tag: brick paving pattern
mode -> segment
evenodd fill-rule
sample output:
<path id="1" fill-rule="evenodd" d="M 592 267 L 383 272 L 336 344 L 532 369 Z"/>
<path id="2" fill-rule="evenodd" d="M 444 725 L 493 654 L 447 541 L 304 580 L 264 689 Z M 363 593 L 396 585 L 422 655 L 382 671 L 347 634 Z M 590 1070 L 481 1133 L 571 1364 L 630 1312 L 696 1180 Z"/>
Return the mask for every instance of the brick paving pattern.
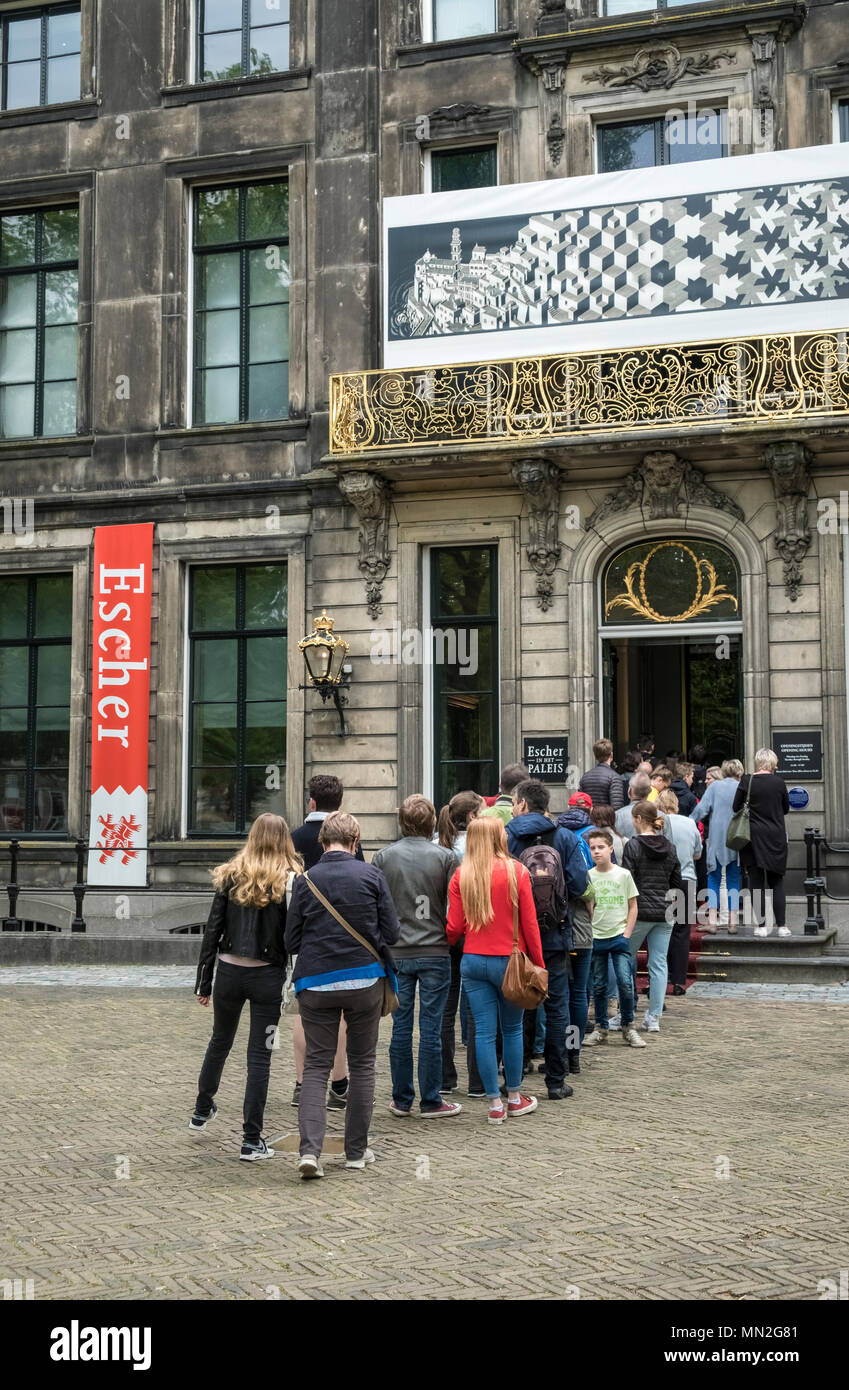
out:
<path id="1" fill-rule="evenodd" d="M 627 1050 L 617 1039 L 587 1055 L 573 1100 L 550 1104 L 536 1074 L 526 1088 L 542 1096 L 537 1114 L 498 1128 L 486 1126 L 483 1102 L 466 1099 L 459 1119 L 394 1121 L 389 1114 L 388 1022 L 383 1024 L 373 1136 L 379 1162 L 364 1172 L 348 1172 L 331 1156 L 323 1183 L 300 1183 L 291 1151 L 256 1166 L 238 1162 L 246 1028 L 242 1028 L 219 1095 L 220 1114 L 207 1134 L 193 1139 L 186 1128 L 211 1020 L 189 994 L 162 989 L 14 986 L 6 969 L 0 976 L 4 1121 L 0 1152 L 0 1279 L 33 1279 L 36 1299 L 631 1299 L 818 1299 L 817 1284 L 849 1266 L 849 1206 L 843 1128 L 849 1095 L 849 1012 L 844 1005 L 694 996 L 670 1001 L 661 1034 L 642 1051 Z M 290 1022 L 284 1018 L 280 1052 L 274 1055 L 266 1134 L 294 1132 Z M 330 1133 L 339 1135 L 343 1117 L 331 1111 Z"/>

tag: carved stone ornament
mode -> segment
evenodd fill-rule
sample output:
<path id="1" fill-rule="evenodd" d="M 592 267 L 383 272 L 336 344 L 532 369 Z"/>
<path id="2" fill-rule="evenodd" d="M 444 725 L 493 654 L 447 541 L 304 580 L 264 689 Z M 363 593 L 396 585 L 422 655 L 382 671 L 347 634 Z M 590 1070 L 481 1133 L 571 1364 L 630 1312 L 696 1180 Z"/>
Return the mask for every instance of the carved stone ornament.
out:
<path id="1" fill-rule="evenodd" d="M 724 511 L 740 520 L 743 516 L 742 510 L 732 499 L 710 487 L 705 481 L 703 473 L 688 461 L 672 452 L 655 452 L 646 455 L 636 469 L 597 507 L 588 520 L 587 527 L 596 526 L 610 516 L 634 507 L 641 508 L 647 520 L 679 518 L 683 509 L 698 505 Z"/>
<path id="2" fill-rule="evenodd" d="M 389 538 L 390 486 L 387 480 L 376 474 L 354 471 L 340 475 L 338 485 L 346 501 L 354 507 L 360 523 L 359 540 L 359 567 L 366 584 L 366 607 L 370 618 L 376 619 L 382 611 L 382 587 L 390 562 Z"/>
<path id="3" fill-rule="evenodd" d="M 807 501 L 810 484 L 810 466 L 814 457 L 808 447 L 796 441 L 783 441 L 768 446 L 764 452 L 764 461 L 771 475 L 776 502 L 777 522 L 774 538 L 776 549 L 783 560 L 786 592 L 791 601 L 797 601 L 802 580 L 802 565 L 811 544 L 811 535 L 807 513 Z"/>
<path id="4" fill-rule="evenodd" d="M 775 118 L 775 100 L 774 95 L 776 83 L 777 37 L 775 30 L 770 32 L 750 32 L 754 66 L 753 80 L 755 100 L 759 116 L 761 139 L 766 139 L 769 125 Z"/>
<path id="5" fill-rule="evenodd" d="M 562 549 L 558 536 L 559 500 L 562 474 L 554 462 L 539 458 L 527 458 L 516 462 L 511 470 L 514 481 L 521 490 L 529 506 L 530 536 L 527 551 L 528 560 L 537 575 L 537 595 L 539 608 L 545 612 L 552 606 L 554 584 L 553 577 Z"/>
<path id="6" fill-rule="evenodd" d="M 562 158 L 565 145 L 566 133 L 561 117 L 555 113 L 552 119 L 546 138 L 550 155 L 551 162 L 555 167 L 559 165 Z"/>
<path id="7" fill-rule="evenodd" d="M 428 119 L 432 122 L 437 121 L 456 123 L 475 117 L 488 115 L 492 109 L 490 106 L 473 103 L 458 103 L 440 107 L 429 113 Z"/>
<path id="8" fill-rule="evenodd" d="M 632 62 L 617 68 L 602 66 L 584 75 L 583 81 L 597 83 L 607 87 L 636 87 L 645 92 L 655 89 L 669 89 L 685 76 L 701 76 L 715 70 L 721 62 L 734 63 L 737 55 L 728 51 L 683 56 L 674 44 L 669 43 L 643 48 L 637 51 Z"/>

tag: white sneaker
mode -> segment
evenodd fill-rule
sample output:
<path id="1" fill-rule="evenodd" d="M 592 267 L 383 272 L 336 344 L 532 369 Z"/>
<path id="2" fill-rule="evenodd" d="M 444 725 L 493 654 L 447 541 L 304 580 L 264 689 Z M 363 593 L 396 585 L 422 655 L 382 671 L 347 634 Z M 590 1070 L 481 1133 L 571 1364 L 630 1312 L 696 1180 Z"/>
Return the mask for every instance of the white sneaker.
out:
<path id="1" fill-rule="evenodd" d="M 767 928 L 766 926 L 756 926 L 753 930 L 753 935 L 759 937 L 766 937 L 770 934 L 771 928 Z"/>
<path id="2" fill-rule="evenodd" d="M 660 1021 L 658 1017 L 647 1011 L 643 1019 L 642 1030 L 649 1032 L 660 1032 Z"/>
<path id="3" fill-rule="evenodd" d="M 620 1031 L 622 1026 L 621 1019 L 621 1012 L 619 1012 L 608 1020 L 608 1029 L 611 1031 Z"/>
<path id="4" fill-rule="evenodd" d="M 300 1160 L 298 1166 L 298 1171 L 302 1179 L 315 1179 L 324 1177 L 324 1171 L 318 1159 L 312 1155 L 304 1155 Z"/>
<path id="5" fill-rule="evenodd" d="M 791 929 L 785 926 L 778 928 L 778 936 L 783 937 L 788 937 L 792 935 Z"/>
<path id="6" fill-rule="evenodd" d="M 595 1028 L 592 1032 L 585 1036 L 583 1043 L 583 1047 L 590 1047 L 601 1044 L 606 1044 L 608 1040 L 608 1030 Z"/>
<path id="7" fill-rule="evenodd" d="M 648 1044 L 640 1037 L 633 1024 L 622 1030 L 622 1036 L 623 1042 L 628 1046 L 639 1048 L 645 1048 Z"/>
<path id="8" fill-rule="evenodd" d="M 346 1159 L 345 1166 L 346 1169 L 363 1170 L 367 1165 L 375 1163 L 375 1155 L 373 1151 L 367 1148 L 362 1158 L 356 1160 L 350 1159 Z"/>

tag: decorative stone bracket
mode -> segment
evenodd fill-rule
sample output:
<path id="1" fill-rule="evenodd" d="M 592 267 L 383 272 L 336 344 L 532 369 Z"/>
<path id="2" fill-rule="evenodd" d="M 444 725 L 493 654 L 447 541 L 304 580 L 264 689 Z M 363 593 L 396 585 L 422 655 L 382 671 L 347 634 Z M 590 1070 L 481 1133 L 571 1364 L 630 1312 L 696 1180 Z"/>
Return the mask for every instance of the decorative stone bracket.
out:
<path id="1" fill-rule="evenodd" d="M 798 599 L 802 578 L 802 564 L 811 545 L 811 535 L 807 514 L 807 501 L 810 484 L 810 471 L 813 455 L 808 447 L 796 441 L 781 441 L 768 446 L 764 452 L 764 462 L 771 476 L 776 501 L 777 523 L 774 537 L 776 549 L 783 561 L 786 593 L 793 603 Z"/>
<path id="2" fill-rule="evenodd" d="M 516 462 L 511 470 L 514 481 L 521 490 L 529 506 L 530 520 L 530 536 L 527 552 L 528 559 L 537 576 L 537 598 L 540 609 L 545 612 L 552 606 L 554 585 L 553 578 L 562 548 L 558 538 L 559 501 L 562 474 L 558 467 L 548 459 L 528 458 Z"/>
<path id="3" fill-rule="evenodd" d="M 678 518 L 683 508 L 698 505 L 725 511 L 738 519 L 743 519 L 743 511 L 732 499 L 710 487 L 705 481 L 703 473 L 691 463 L 672 452 L 654 452 L 644 456 L 639 466 L 618 485 L 595 510 L 587 521 L 588 528 L 596 526 L 610 516 L 633 507 L 640 507 L 647 520 Z"/>
<path id="4" fill-rule="evenodd" d="M 387 480 L 377 474 L 355 471 L 340 475 L 338 485 L 346 501 L 354 507 L 360 523 L 359 538 L 359 567 L 366 584 L 366 607 L 370 618 L 376 619 L 382 611 L 382 585 L 390 564 L 389 535 L 389 524 L 391 489 Z"/>

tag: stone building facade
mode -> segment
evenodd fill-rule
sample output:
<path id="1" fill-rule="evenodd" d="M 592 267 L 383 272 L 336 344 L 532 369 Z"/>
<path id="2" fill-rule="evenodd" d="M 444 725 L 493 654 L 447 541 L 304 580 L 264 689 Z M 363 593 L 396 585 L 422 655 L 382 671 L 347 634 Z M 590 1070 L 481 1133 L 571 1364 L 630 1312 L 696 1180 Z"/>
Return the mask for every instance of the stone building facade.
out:
<path id="1" fill-rule="evenodd" d="M 22 839 L 20 916 L 67 930 L 74 910 L 69 892 L 41 891 L 74 881 L 71 840 L 87 834 L 91 688 L 92 545 L 97 526 L 155 522 L 149 778 L 149 886 L 119 919 L 109 892 L 88 895 L 89 931 L 113 935 L 166 933 L 203 921 L 209 869 L 240 841 L 209 811 L 216 778 L 193 782 L 200 714 L 189 671 L 203 630 L 194 608 L 193 570 L 228 569 L 286 566 L 285 766 L 279 792 L 252 798 L 238 769 L 240 816 L 274 806 L 299 823 L 310 774 L 337 771 L 372 851 L 394 836 L 398 801 L 413 790 L 452 791 L 449 725 L 479 739 L 468 760 L 488 772 L 523 755 L 524 740 L 568 739 L 569 764 L 587 766 L 593 740 L 616 722 L 622 748 L 667 707 L 628 704 L 621 662 L 650 694 L 658 671 L 636 651 L 652 633 L 606 622 L 603 597 L 608 565 L 629 548 L 668 540 L 728 557 L 737 582 L 734 616 L 725 625 L 738 667 L 737 752 L 747 761 L 779 731 L 821 734 L 824 776 L 803 779 L 810 805 L 789 819 L 797 893 L 804 824 L 820 824 L 833 840 L 849 839 L 845 520 L 849 487 L 849 421 L 795 416 L 747 427 L 722 418 L 667 427 L 432 444 L 415 435 L 394 451 L 331 447 L 331 377 L 382 366 L 380 199 L 429 191 L 454 152 L 490 151 L 499 184 L 594 174 L 601 166 L 600 127 L 651 126 L 675 110 L 723 110 L 725 151 L 735 155 L 849 139 L 849 4 L 776 0 L 639 7 L 619 0 L 503 0 L 447 6 L 440 0 L 258 0 L 233 3 L 232 30 L 211 30 L 230 0 L 203 9 L 196 0 L 80 0 L 80 99 L 0 111 L 0 218 L 71 206 L 79 215 L 76 428 L 0 439 L 0 494 L 33 501 L 34 535 L 0 534 L 0 578 L 72 575 L 66 808 L 50 834 L 22 806 L 15 762 L 0 837 Z M 212 227 L 219 205 L 203 191 L 286 186 L 288 202 L 287 376 L 253 374 L 251 302 L 216 300 L 198 260 L 205 245 L 253 266 L 249 194 L 236 192 L 231 232 Z M 404 644 L 438 624 L 440 554 L 449 550 L 487 566 L 488 598 L 472 624 L 491 658 L 471 716 L 430 662 Z M 350 643 L 349 737 L 339 738 L 337 714 L 308 690 L 297 642 L 324 608 Z M 237 365 L 225 357 L 198 314 L 240 313 Z M 229 417 L 206 377 L 223 361 L 238 376 Z M 683 649 L 715 641 L 718 628 L 699 622 L 663 635 Z M 686 710 L 668 734 L 670 745 L 700 741 Z M 2 2 L 0 19 L 47 15 L 49 6 Z M 247 742 L 244 685 L 238 690 L 240 758 Z M 835 502 L 839 524 L 824 528 L 822 500 Z M 567 798 L 566 779 L 551 787 L 555 807 Z"/>

